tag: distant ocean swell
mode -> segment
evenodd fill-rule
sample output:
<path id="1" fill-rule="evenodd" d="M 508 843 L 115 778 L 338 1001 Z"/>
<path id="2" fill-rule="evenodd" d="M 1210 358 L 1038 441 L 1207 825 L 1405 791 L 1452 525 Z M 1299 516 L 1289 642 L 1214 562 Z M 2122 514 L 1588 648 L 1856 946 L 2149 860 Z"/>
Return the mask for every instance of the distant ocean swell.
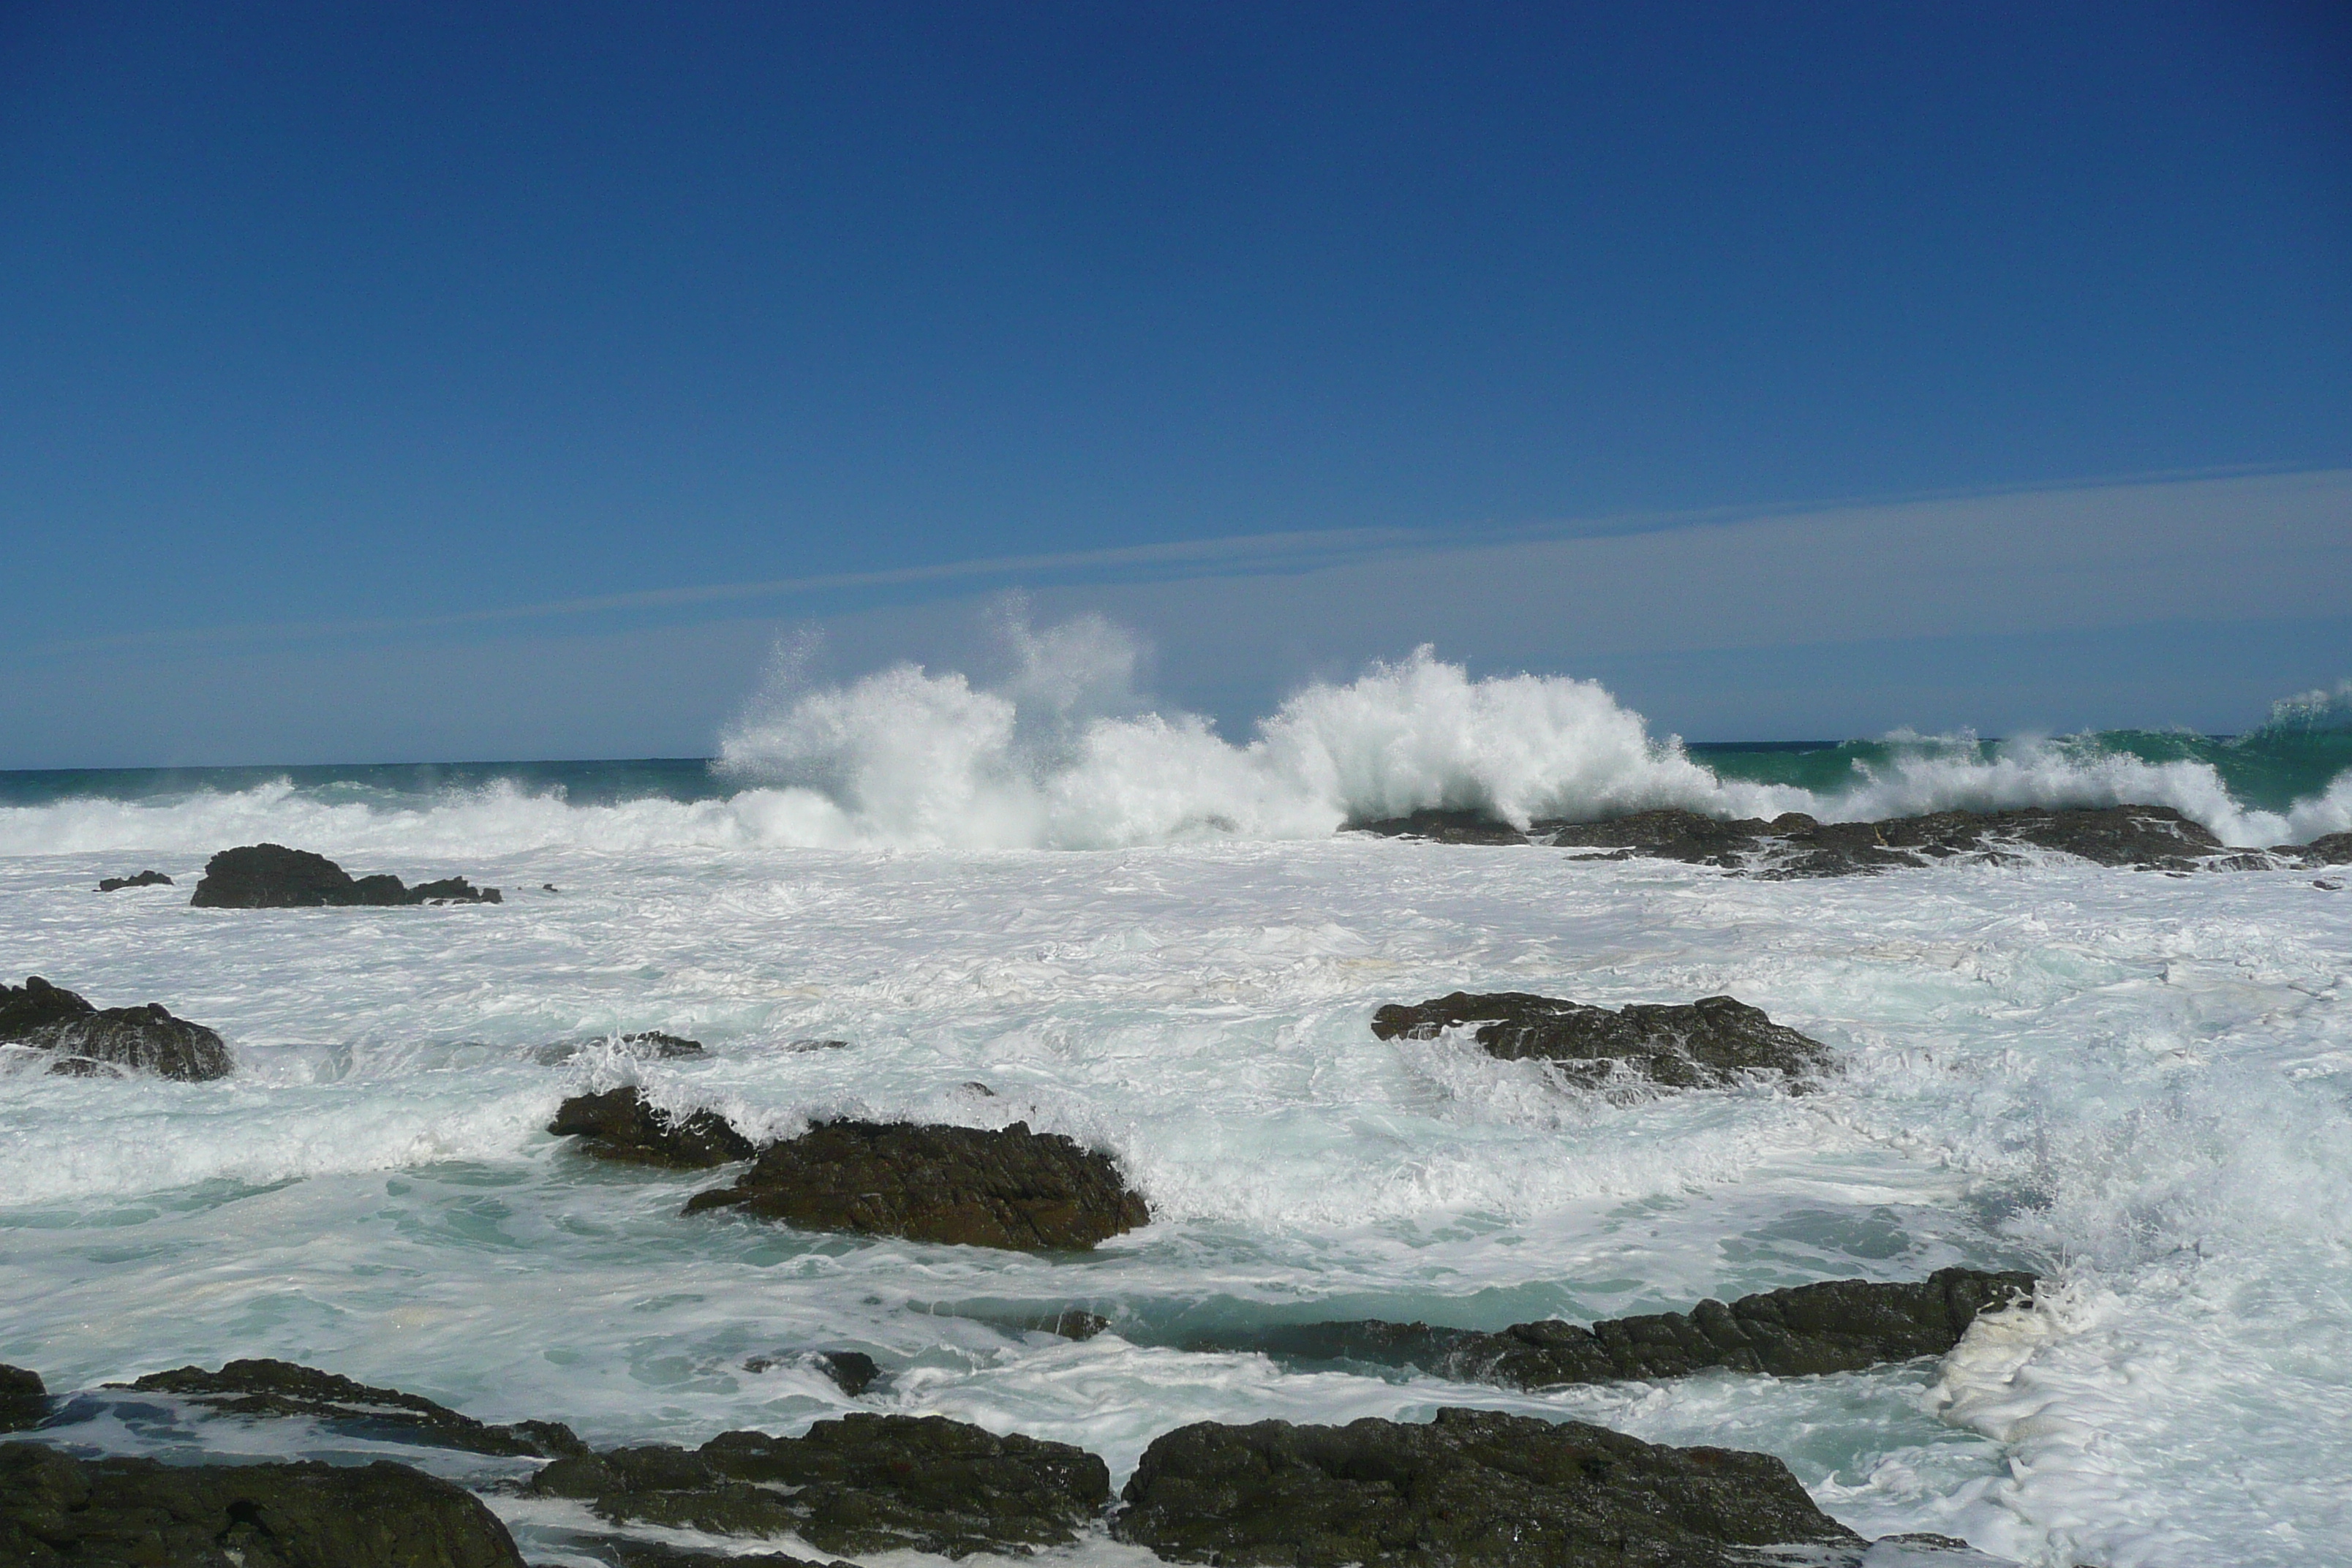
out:
<path id="1" fill-rule="evenodd" d="M 2139 804 L 2174 806 L 2233 845 L 2270 846 L 2352 828 L 2352 684 L 2280 700 L 2267 723 L 2228 741 L 2179 732 L 2118 731 L 1983 743 L 1972 736 L 1897 736 L 1813 747 L 1697 747 L 1651 734 L 1645 721 L 1595 682 L 1535 674 L 1478 679 L 1425 649 L 1344 682 L 1306 686 L 1236 744 L 1194 716 L 1155 710 L 1132 694 L 1135 648 L 1104 622 L 1087 620 L 1020 637 L 1016 673 L 996 685 L 901 664 L 842 685 L 809 685 L 783 660 L 706 765 L 635 763 L 183 773 L 165 783 L 131 773 L 0 777 L 0 854 L 206 849 L 272 837 L 331 852 L 492 855 L 570 846 L 622 852 L 666 847 L 1106 848 L 1197 839 L 1286 840 L 1325 837 L 1349 821 L 1396 816 L 1424 807 L 1480 810 L 1520 826 L 1538 818 L 1591 819 L 1665 805 L 1729 817 L 1804 811 L 1825 820 L 1867 820 L 1946 809 Z"/>

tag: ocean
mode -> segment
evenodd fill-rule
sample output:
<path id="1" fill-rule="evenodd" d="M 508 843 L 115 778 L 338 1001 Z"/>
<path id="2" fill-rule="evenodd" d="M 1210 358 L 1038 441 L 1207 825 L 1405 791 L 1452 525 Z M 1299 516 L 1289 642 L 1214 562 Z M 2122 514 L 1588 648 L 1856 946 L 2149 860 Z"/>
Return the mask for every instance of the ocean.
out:
<path id="1" fill-rule="evenodd" d="M 1427 655 L 1303 690 L 1238 742 L 1052 651 L 997 686 L 907 667 L 826 688 L 780 679 L 702 760 L 0 773 L 0 962 L 111 1005 L 154 1001 L 223 1033 L 237 1070 L 207 1084 L 49 1076 L 22 1051 L 0 1053 L 0 1353 L 81 1397 L 45 1436 L 112 1453 L 391 1455 L 477 1480 L 505 1464 L 109 1397 L 100 1384 L 177 1365 L 272 1355 L 430 1396 L 487 1420 L 563 1419 L 598 1446 L 801 1428 L 847 1408 L 932 1413 L 1085 1446 L 1122 1481 L 1153 1436 L 1194 1420 L 1412 1418 L 1463 1405 L 1591 1420 L 1654 1440 L 1758 1449 L 1784 1458 L 1822 1507 L 1866 1535 L 1930 1530 L 2034 1565 L 2352 1563 L 2352 891 L 2307 868 L 2164 875 L 2040 853 L 1834 879 L 1774 881 L 1674 862 L 1387 838 L 1337 830 L 1423 807 L 1589 819 L 1652 806 L 1844 820 L 2019 805 L 2169 805 L 2237 846 L 2298 842 L 2352 827 L 2352 706 L 2342 692 L 2288 699 L 2231 739 L 2168 732 L 1705 746 L 1663 738 L 1597 685 L 1538 676 L 1480 679 Z M 842 1115 L 1058 1131 L 1112 1154 L 1154 1219 L 1087 1255 L 1044 1257 L 808 1233 L 680 1206 L 716 1177 L 597 1164 L 543 1131 L 564 1096 L 625 1082 L 771 1136 Z M 1829 1279 L 1912 1279 L 1953 1263 L 2038 1271 L 2042 1310 L 1980 1328 L 1945 1361 L 1790 1380 L 1730 1373 L 1540 1392 L 1180 1349 L 1189 1334 L 1365 1316 L 1487 1329 L 1553 1315 L 1583 1321 Z M 1376 1040 L 1371 1011 L 1456 991 L 1530 991 L 1612 1005 L 1730 994 L 1833 1047 L 1843 1068 L 1822 1089 L 1597 1096 L 1456 1039 Z M 209 854 L 259 840 L 324 852 L 351 869 L 500 886 L 498 906 L 224 911 L 187 903 Z M 570 1504 L 493 1496 L 534 1562 L 566 1564 Z M 795 1355 L 866 1352 L 885 1380 L 855 1401 Z M 706 1057 L 641 1061 L 611 1039 L 656 1028 L 703 1041 Z M 1152 1563 L 1101 1537 L 1041 1563 Z M 1110 1322 L 1084 1342 L 1035 1327 L 1073 1306 Z M 97 879 L 151 868 L 175 882 L 96 894 Z"/>

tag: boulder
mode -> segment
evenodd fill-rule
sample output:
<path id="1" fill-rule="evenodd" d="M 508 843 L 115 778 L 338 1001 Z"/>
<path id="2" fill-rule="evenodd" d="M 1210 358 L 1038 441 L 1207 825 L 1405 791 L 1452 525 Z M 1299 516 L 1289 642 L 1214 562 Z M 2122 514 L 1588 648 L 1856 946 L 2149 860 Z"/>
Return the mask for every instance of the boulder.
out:
<path id="1" fill-rule="evenodd" d="M 383 873 L 355 879 L 334 861 L 314 853 L 266 843 L 224 850 L 211 857 L 190 901 L 193 907 L 252 909 L 338 906 L 400 906 L 439 902 L 502 903 L 499 888 L 475 889 L 461 876 L 408 888 L 398 877 Z"/>
<path id="2" fill-rule="evenodd" d="M 558 1423 L 529 1421 L 510 1426 L 491 1426 L 417 1395 L 379 1387 L 283 1361 L 251 1359 L 229 1362 L 215 1373 L 193 1365 L 148 1375 L 111 1387 L 177 1396 L 224 1414 L 250 1417 L 308 1417 L 352 1436 L 499 1456 L 556 1458 L 590 1451 L 569 1428 Z"/>
<path id="3" fill-rule="evenodd" d="M 130 878 L 102 878 L 95 890 L 102 892 L 110 892 L 124 889 L 156 885 L 172 886 L 173 879 L 152 869 L 145 869 Z"/>
<path id="4" fill-rule="evenodd" d="M 1449 1377 L 1528 1389 L 1626 1380 L 1654 1380 L 1717 1368 L 1788 1377 L 1850 1371 L 1949 1352 L 1979 1314 L 2031 1300 L 2037 1281 L 2032 1274 L 1947 1268 L 1916 1283 L 1882 1283 L 1854 1279 L 1801 1286 L 1742 1297 L 1728 1305 L 1706 1300 L 1688 1313 L 1650 1314 L 1597 1322 L 1589 1328 L 1556 1320 L 1524 1323 L 1493 1332 L 1370 1320 L 1280 1326 L 1211 1342 L 1194 1339 L 1193 1348 L 1255 1351 L 1298 1361 L 1340 1360 L 1422 1368 Z"/>
<path id="5" fill-rule="evenodd" d="M 859 1415 L 815 1423 L 801 1438 L 774 1437 L 749 1431 L 724 1433 L 694 1451 L 666 1446 L 626 1448 L 549 1464 L 530 1481 L 533 1494 L 584 1500 L 605 1520 L 734 1535 L 795 1534 L 826 1552 L 863 1554 L 911 1550 L 960 1558 L 978 1552 L 1026 1553 L 1037 1548 L 1071 1544 L 1109 1500 L 1108 1471 L 1100 1458 L 1068 1445 L 989 1431 L 938 1416 Z"/>
<path id="6" fill-rule="evenodd" d="M 53 1052 L 52 1071 L 82 1074 L 124 1069 L 149 1072 L 174 1079 L 203 1080 L 226 1076 L 234 1065 L 226 1045 L 214 1030 L 174 1016 L 160 1005 L 99 1009 L 77 994 L 54 986 L 39 976 L 30 976 L 21 988 L 0 984 L 0 1041 Z"/>
<path id="7" fill-rule="evenodd" d="M 757 1152 L 752 1142 L 714 1112 L 699 1110 L 681 1119 L 651 1105 L 637 1087 L 626 1086 L 601 1093 L 565 1099 L 547 1131 L 556 1135 L 580 1138 L 579 1150 L 600 1159 L 678 1169 L 706 1169 L 751 1158 Z"/>
<path id="8" fill-rule="evenodd" d="M 1618 1011 L 1522 993 L 1472 994 L 1459 992 L 1414 1005 L 1387 1005 L 1375 1013 L 1371 1026 L 1377 1038 L 1433 1039 L 1446 1028 L 1475 1023 L 1475 1040 L 1489 1054 L 1504 1060 L 1539 1058 L 1554 1062 L 1571 1080 L 1594 1088 L 1627 1073 L 1671 1088 L 1722 1087 L 1736 1084 L 1753 1072 L 1776 1073 L 1798 1086 L 1811 1082 L 1834 1067 L 1834 1057 L 1825 1046 L 1786 1026 L 1774 1025 L 1764 1012 L 1725 995 L 1684 1005 L 1631 1005 Z"/>
<path id="9" fill-rule="evenodd" d="M 0 1363 L 0 1433 L 29 1429 L 46 1418 L 50 1405 L 44 1383 L 38 1374 L 23 1368 Z"/>
<path id="10" fill-rule="evenodd" d="M 1863 1540 L 1821 1510 L 1778 1458 L 1722 1448 L 1663 1447 L 1579 1422 L 1449 1407 L 1423 1425 L 1365 1417 L 1340 1427 L 1269 1420 L 1242 1426 L 1202 1422 L 1162 1435 L 1147 1448 L 1110 1528 L 1114 1536 L 1178 1561 L 1325 1568 L 1724 1568 L 1767 1560 L 1759 1548 L 1841 1548 L 1855 1558 Z"/>
<path id="11" fill-rule="evenodd" d="M 746 1373 L 761 1373 L 781 1365 L 794 1364 L 811 1367 L 831 1381 L 848 1396 L 856 1398 L 880 1378 L 880 1368 L 871 1356 L 860 1352 L 828 1352 L 798 1354 L 782 1353 L 751 1357 L 742 1363 Z"/>
<path id="12" fill-rule="evenodd" d="M 112 1568 L 134 1563 L 198 1568 L 523 1568 L 523 1560 L 504 1525 L 481 1501 L 457 1486 L 401 1465 L 383 1461 L 354 1468 L 311 1462 L 170 1467 L 144 1458 L 83 1459 L 39 1444 L 0 1442 L 0 1562 L 33 1568 Z"/>
<path id="13" fill-rule="evenodd" d="M 687 1205 L 687 1213 L 728 1206 L 803 1228 L 899 1237 L 916 1240 L 1029 1250 L 1077 1250 L 1150 1222 L 1145 1201 L 1128 1187 L 1111 1158 L 1057 1134 L 1035 1134 L 1022 1121 L 1002 1130 L 857 1121 L 818 1124 L 798 1138 L 769 1145 L 732 1187 L 699 1193 Z"/>

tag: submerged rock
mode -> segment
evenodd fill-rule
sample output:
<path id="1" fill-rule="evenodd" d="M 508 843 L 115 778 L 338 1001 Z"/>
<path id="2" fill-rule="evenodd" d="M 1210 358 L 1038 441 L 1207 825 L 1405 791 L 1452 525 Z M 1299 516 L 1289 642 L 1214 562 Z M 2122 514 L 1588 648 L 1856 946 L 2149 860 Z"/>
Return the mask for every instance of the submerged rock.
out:
<path id="1" fill-rule="evenodd" d="M 143 1458 L 82 1459 L 38 1444 L 0 1442 L 0 1562 L 34 1568 L 156 1564 L 183 1568 L 523 1568 L 523 1560 L 503 1524 L 481 1501 L 455 1485 L 388 1461 L 354 1468 L 311 1462 L 170 1467 Z"/>
<path id="2" fill-rule="evenodd" d="M 131 877 L 101 879 L 95 890 L 102 892 L 110 892 L 124 889 L 156 885 L 173 886 L 172 878 L 152 869 L 145 869 Z"/>
<path id="3" fill-rule="evenodd" d="M 502 903 L 499 888 L 475 889 L 461 876 L 406 888 L 399 877 L 383 873 L 355 879 L 338 864 L 321 855 L 268 843 L 226 849 L 211 857 L 190 901 L 193 907 L 252 909 L 338 906 L 401 906 L 441 902 Z"/>
<path id="4" fill-rule="evenodd" d="M 1059 1134 L 1035 1134 L 1020 1121 L 1002 1130 L 840 1121 L 817 1126 L 800 1137 L 769 1145 L 732 1187 L 699 1193 L 687 1205 L 687 1214 L 726 1205 L 804 1228 L 899 1237 L 916 1240 L 1029 1250 L 1085 1249 L 1108 1237 L 1150 1223 L 1145 1200 L 1128 1187 L 1112 1159 Z"/>
<path id="5" fill-rule="evenodd" d="M 1427 1425 L 1364 1418 L 1339 1427 L 1272 1420 L 1242 1426 L 1201 1422 L 1161 1436 L 1146 1450 L 1111 1526 L 1114 1536 L 1177 1561 L 1370 1568 L 1622 1568 L 1631 1564 L 1716 1568 L 1766 1560 L 1754 1547 L 1861 1548 L 1863 1540 L 1821 1510 L 1779 1458 L 1715 1447 L 1669 1448 L 1589 1425 L 1483 1411 L 1444 1409 Z"/>
<path id="6" fill-rule="evenodd" d="M 803 1365 L 819 1372 L 850 1397 L 856 1398 L 876 1383 L 881 1375 L 879 1366 L 871 1356 L 860 1352 L 825 1352 L 797 1354 L 782 1353 L 752 1357 L 742 1363 L 745 1371 L 757 1374 L 782 1365 Z"/>
<path id="7" fill-rule="evenodd" d="M 1979 1314 L 2032 1299 L 2036 1281 L 2032 1274 L 1947 1268 L 1915 1284 L 1839 1280 L 1749 1295 L 1728 1304 L 1706 1300 L 1689 1312 L 1641 1315 L 1583 1326 L 1554 1320 L 1525 1323 L 1492 1332 L 1370 1320 L 1276 1327 L 1199 1348 L 1244 1349 L 1302 1360 L 1343 1360 L 1421 1368 L 1449 1377 L 1526 1388 L 1673 1377 L 1715 1368 L 1781 1376 L 1817 1375 L 1948 1353 Z"/>
<path id="8" fill-rule="evenodd" d="M 1538 1058 L 1554 1062 L 1573 1080 L 1598 1087 L 1624 1071 L 1675 1089 L 1736 1085 L 1751 1072 L 1775 1072 L 1798 1084 L 1810 1082 L 1835 1066 L 1830 1048 L 1784 1026 L 1773 1025 L 1764 1012 L 1725 995 L 1685 1005 L 1633 1005 L 1617 1011 L 1523 993 L 1473 994 L 1459 992 L 1414 1005 L 1388 1005 L 1376 1011 L 1370 1026 L 1377 1038 L 1433 1039 L 1445 1028 L 1475 1023 L 1476 1044 L 1500 1060 Z"/>
<path id="9" fill-rule="evenodd" d="M 37 1373 L 16 1366 L 0 1364 L 0 1433 L 31 1428 L 47 1417 L 49 1403 L 44 1382 Z"/>
<path id="10" fill-rule="evenodd" d="M 529 1485 L 534 1494 L 581 1500 L 605 1520 L 735 1535 L 796 1534 L 826 1552 L 860 1554 L 911 1549 L 961 1558 L 977 1552 L 1014 1552 L 1069 1544 L 1109 1500 L 1108 1472 L 1101 1458 L 1072 1446 L 988 1431 L 938 1416 L 861 1415 L 818 1422 L 798 1439 L 743 1431 L 725 1433 L 693 1451 L 655 1445 L 557 1461 L 541 1469 Z"/>
<path id="11" fill-rule="evenodd" d="M 597 1158 L 677 1169 L 706 1169 L 751 1158 L 756 1146 L 718 1114 L 704 1109 L 680 1119 L 650 1104 L 637 1087 L 626 1086 L 601 1093 L 565 1099 L 547 1130 L 553 1134 L 581 1138 L 580 1151 Z"/>
<path id="12" fill-rule="evenodd" d="M 621 1055 L 645 1059 L 669 1059 L 707 1055 L 706 1047 L 698 1041 L 660 1031 L 645 1031 L 562 1042 L 541 1047 L 535 1054 L 538 1061 L 551 1065 L 570 1060 L 591 1047 L 609 1042 Z"/>
<path id="13" fill-rule="evenodd" d="M 99 1009 L 76 994 L 31 975 L 21 987 L 0 984 L 0 1041 L 55 1053 L 51 1071 L 84 1074 L 127 1068 L 192 1082 L 228 1075 L 234 1064 L 226 1045 L 214 1030 L 174 1016 L 160 1005 Z"/>
<path id="14" fill-rule="evenodd" d="M 529 1421 L 509 1426 L 491 1426 L 416 1395 L 365 1384 L 334 1374 L 275 1359 L 234 1360 L 214 1373 L 192 1365 L 109 1386 L 179 1396 L 224 1414 L 252 1417 L 310 1417 L 355 1436 L 499 1456 L 552 1458 L 588 1453 L 586 1446 L 562 1423 Z"/>
<path id="15" fill-rule="evenodd" d="M 733 1553 L 681 1547 L 663 1542 L 620 1536 L 606 1536 L 569 1540 L 565 1545 L 588 1552 L 614 1568 L 857 1568 L 855 1564 L 837 1559 L 829 1563 L 777 1552 Z"/>
<path id="16" fill-rule="evenodd" d="M 1349 822 L 1342 831 L 1364 832 L 1381 836 L 1451 843 L 1489 845 L 1522 845 L 1529 842 L 1525 833 L 1483 811 L 1423 808 L 1402 817 Z"/>

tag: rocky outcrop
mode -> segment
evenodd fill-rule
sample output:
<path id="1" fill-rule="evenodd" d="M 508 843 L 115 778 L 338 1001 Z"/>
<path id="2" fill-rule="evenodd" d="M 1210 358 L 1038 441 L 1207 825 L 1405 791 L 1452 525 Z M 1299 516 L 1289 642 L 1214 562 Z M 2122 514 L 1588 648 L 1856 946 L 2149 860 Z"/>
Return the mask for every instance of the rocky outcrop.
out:
<path id="1" fill-rule="evenodd" d="M 167 886 L 173 885 L 172 878 L 152 869 L 145 869 L 131 877 L 101 879 L 95 890 L 102 892 L 110 892 L 125 889 L 158 885 Z"/>
<path id="2" fill-rule="evenodd" d="M 561 1423 L 529 1421 L 509 1426 L 490 1426 L 417 1395 L 362 1384 L 346 1378 L 280 1360 L 234 1360 L 214 1373 L 192 1365 L 109 1386 L 180 1397 L 223 1414 L 251 1417 L 309 1417 L 348 1435 L 497 1456 L 553 1458 L 588 1453 L 586 1446 Z"/>
<path id="3" fill-rule="evenodd" d="M 1830 1048 L 1728 996 L 1712 996 L 1686 1005 L 1633 1005 L 1617 1011 L 1523 993 L 1473 994 L 1459 992 L 1414 1005 L 1389 1005 L 1376 1011 L 1370 1026 L 1377 1038 L 1434 1038 L 1446 1028 L 1475 1024 L 1475 1040 L 1492 1056 L 1507 1060 L 1538 1058 L 1553 1062 L 1572 1080 L 1595 1088 L 1628 1074 L 1671 1088 L 1724 1087 L 1756 1073 L 1777 1074 L 1793 1084 L 1806 1084 L 1834 1068 Z"/>
<path id="4" fill-rule="evenodd" d="M 21 987 L 0 984 L 0 1041 L 54 1053 L 53 1072 L 86 1074 L 135 1070 L 183 1080 L 203 1080 L 226 1076 L 234 1064 L 226 1045 L 214 1030 L 174 1016 L 160 1005 L 99 1009 L 78 994 L 31 975 Z"/>
<path id="5" fill-rule="evenodd" d="M 1240 1426 L 1202 1422 L 1164 1435 L 1151 1443 L 1127 1488 L 1111 1533 L 1174 1561 L 1299 1565 L 1303 1568 L 1729 1568 L 1763 1560 L 1756 1547 L 1862 1548 L 1862 1539 L 1821 1510 L 1779 1458 L 1715 1447 L 1673 1448 L 1591 1426 L 1483 1411 L 1444 1409 L 1427 1425 L 1364 1418 L 1340 1427 L 1268 1421 Z"/>
<path id="6" fill-rule="evenodd" d="M 383 873 L 355 879 L 336 863 L 320 855 L 268 843 L 222 850 L 211 858 L 190 901 L 193 907 L 251 909 L 341 906 L 399 906 L 435 903 L 502 903 L 499 888 L 475 889 L 461 876 L 406 888 L 399 877 Z"/>
<path id="7" fill-rule="evenodd" d="M 698 1194 L 687 1205 L 688 1214 L 728 1206 L 803 1228 L 898 1237 L 915 1240 L 1030 1250 L 1077 1250 L 1150 1222 L 1146 1204 L 1126 1184 L 1111 1158 L 1057 1134 L 1035 1134 L 1021 1122 L 1002 1130 L 840 1121 L 818 1125 L 802 1136 L 768 1146 L 733 1187 Z"/>
<path id="8" fill-rule="evenodd" d="M 1069 1445 L 1004 1435 L 937 1416 L 860 1415 L 817 1423 L 798 1439 L 730 1431 L 693 1450 L 663 1446 L 627 1448 L 550 1463 L 529 1484 L 536 1495 L 581 1500 L 604 1520 L 735 1535 L 795 1534 L 827 1552 L 861 1554 L 908 1550 L 961 1557 L 978 1552 L 1021 1552 L 1072 1543 L 1109 1500 L 1108 1471 L 1099 1458 Z"/>
<path id="9" fill-rule="evenodd" d="M 2032 1274 L 1948 1268 L 1917 1283 L 1880 1283 L 1856 1279 L 1807 1285 L 1743 1297 L 1727 1306 L 1710 1299 L 1686 1313 L 1650 1314 L 1597 1322 L 1589 1328 L 1556 1320 L 1528 1322 L 1494 1332 L 1367 1320 L 1273 1327 L 1249 1335 L 1189 1342 L 1196 1348 L 1254 1351 L 1300 1361 L 1339 1360 L 1422 1368 L 1441 1375 L 1528 1389 L 1628 1380 L 1655 1380 L 1713 1368 L 1791 1377 L 1855 1370 L 1949 1352 L 1979 1314 L 2032 1298 L 2036 1282 Z"/>
<path id="10" fill-rule="evenodd" d="M 44 1383 L 37 1373 L 16 1366 L 0 1364 L 0 1433 L 30 1429 L 47 1417 L 49 1403 Z"/>
<path id="11" fill-rule="evenodd" d="M 2123 805 L 2105 808 L 2022 808 L 1989 812 L 1951 811 L 1873 822 L 1825 823 L 1794 811 L 1774 818 L 1719 819 L 1680 808 L 1658 808 L 1589 823 L 1544 818 L 1524 831 L 1481 813 L 1425 811 L 1402 818 L 1349 824 L 1350 830 L 1462 843 L 1532 843 L 1594 852 L 1585 858 L 1653 858 L 1725 868 L 1770 879 L 1835 876 L 1919 867 L 1957 858 L 1996 861 L 2015 858 L 2027 847 L 2062 852 L 2105 865 L 2172 870 L 2256 868 L 2274 863 L 2262 852 L 2231 851 L 2205 828 L 2169 806 Z M 2270 855 L 2303 855 L 2315 847 L 2284 847 Z"/>
<path id="12" fill-rule="evenodd" d="M 2280 846 L 2272 852 L 2283 857 L 2293 857 L 2305 868 L 2315 868 L 2352 864 L 2352 830 L 2321 837 L 2304 846 Z"/>
<path id="13" fill-rule="evenodd" d="M 677 1169 L 705 1169 L 749 1159 L 757 1152 L 751 1142 L 714 1112 L 700 1110 L 680 1118 L 651 1105 L 637 1087 L 626 1086 L 601 1093 L 565 1099 L 547 1131 L 556 1135 L 579 1138 L 578 1150 L 599 1159 Z"/>
<path id="14" fill-rule="evenodd" d="M 142 1458 L 82 1459 L 41 1445 L 0 1442 L 0 1562 L 33 1568 L 112 1568 L 139 1563 L 191 1568 L 523 1568 L 523 1561 L 505 1527 L 481 1501 L 452 1484 L 388 1461 L 352 1468 L 312 1462 L 169 1467 Z"/>

